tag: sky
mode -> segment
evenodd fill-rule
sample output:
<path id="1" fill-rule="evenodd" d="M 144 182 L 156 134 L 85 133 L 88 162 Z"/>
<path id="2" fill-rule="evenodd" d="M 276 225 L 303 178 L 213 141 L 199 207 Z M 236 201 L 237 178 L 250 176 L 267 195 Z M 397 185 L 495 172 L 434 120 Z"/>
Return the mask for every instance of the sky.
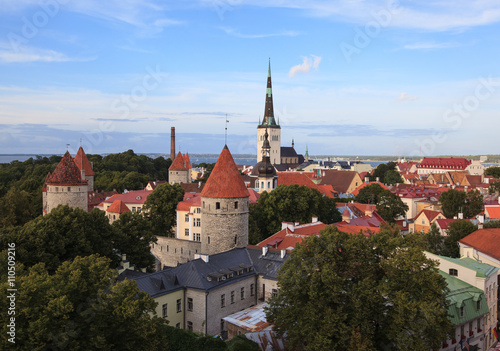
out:
<path id="1" fill-rule="evenodd" d="M 190 0 L 168 1 L 144 0 L 0 0 L 0 154 L 23 153 L 58 154 L 83 146 L 87 153 L 114 153 L 132 149 L 138 153 L 170 153 L 170 127 L 176 127 L 176 149 L 191 153 L 219 153 L 224 145 L 227 114 L 227 144 L 233 154 L 256 154 L 257 125 L 264 112 L 267 73 L 269 57 L 271 62 L 275 116 L 281 122 L 282 146 L 290 146 L 293 138 L 297 152 L 304 153 L 307 146 L 310 155 L 367 155 L 412 156 L 499 154 L 500 84 L 500 2 L 496 0 L 388 0 Z"/>

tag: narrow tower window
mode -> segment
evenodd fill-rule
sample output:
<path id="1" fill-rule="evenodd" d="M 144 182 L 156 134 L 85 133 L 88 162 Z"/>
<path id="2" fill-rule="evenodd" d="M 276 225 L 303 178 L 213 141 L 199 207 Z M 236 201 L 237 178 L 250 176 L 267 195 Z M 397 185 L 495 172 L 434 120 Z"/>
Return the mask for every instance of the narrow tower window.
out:
<path id="1" fill-rule="evenodd" d="M 234 205 L 234 208 L 237 209 L 238 209 L 238 201 L 236 201 Z"/>
<path id="2" fill-rule="evenodd" d="M 220 209 L 220 202 L 216 202 L 216 209 Z"/>

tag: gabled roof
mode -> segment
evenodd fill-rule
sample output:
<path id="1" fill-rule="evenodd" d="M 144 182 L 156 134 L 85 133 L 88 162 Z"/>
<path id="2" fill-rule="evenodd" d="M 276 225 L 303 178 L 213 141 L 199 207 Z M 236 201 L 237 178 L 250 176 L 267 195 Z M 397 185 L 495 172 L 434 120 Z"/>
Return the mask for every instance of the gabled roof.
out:
<path id="1" fill-rule="evenodd" d="M 201 197 L 200 193 L 185 193 L 184 196 L 183 200 L 179 202 L 177 206 L 176 211 L 189 211 L 191 207 L 201 207 Z"/>
<path id="2" fill-rule="evenodd" d="M 480 262 L 474 259 L 468 257 L 458 258 L 453 258 L 445 256 L 435 255 L 446 261 L 451 262 L 458 265 L 472 270 L 476 272 L 476 277 L 484 278 L 492 276 L 496 276 L 499 268 L 485 263 Z"/>
<path id="3" fill-rule="evenodd" d="M 83 170 L 85 171 L 85 176 L 93 176 L 95 175 L 93 171 L 92 167 L 81 145 L 74 159 L 74 161 L 80 171 Z"/>
<path id="4" fill-rule="evenodd" d="M 464 238 L 458 241 L 459 243 L 465 246 L 471 247 L 500 261 L 500 228 L 489 228 L 487 229 L 480 229 L 470 234 Z"/>
<path id="5" fill-rule="evenodd" d="M 191 167 L 190 168 L 190 163 L 188 155 L 184 156 L 182 155 L 180 151 L 179 151 L 173 162 L 169 168 L 169 171 L 188 171 Z"/>
<path id="6" fill-rule="evenodd" d="M 450 224 L 454 222 L 460 220 L 458 219 L 438 219 L 435 221 L 437 225 L 441 230 L 445 230 L 448 229 Z"/>
<path id="7" fill-rule="evenodd" d="M 111 206 L 106 209 L 106 212 L 122 214 L 121 213 L 127 212 L 131 212 L 130 211 L 123 201 L 119 200 L 115 200 L 111 205 Z"/>
<path id="8" fill-rule="evenodd" d="M 201 193 L 201 197 L 220 198 L 242 198 L 249 197 L 249 193 L 237 168 L 233 158 L 226 144 L 223 149 Z"/>
<path id="9" fill-rule="evenodd" d="M 425 210 L 421 210 L 415 217 L 415 221 L 421 214 L 424 214 L 431 223 L 439 214 L 442 214 L 442 212 L 438 211 L 423 209 Z"/>
<path id="10" fill-rule="evenodd" d="M 351 171 L 327 170 L 324 176 L 321 181 L 321 184 L 327 184 L 332 185 L 335 190 L 340 193 L 346 193 L 354 179 L 359 173 Z"/>
<path id="11" fill-rule="evenodd" d="M 298 156 L 294 148 L 295 147 L 287 147 L 281 146 L 280 149 L 280 153 L 281 157 L 298 157 Z"/>
<path id="12" fill-rule="evenodd" d="M 86 185 L 89 183 L 85 180 L 82 180 L 80 171 L 78 168 L 69 152 L 66 152 L 54 171 L 46 180 L 45 184 L 50 185 L 66 185 L 70 186 L 77 185 Z"/>
<path id="13" fill-rule="evenodd" d="M 102 202 L 105 203 L 112 203 L 116 200 L 120 200 L 126 204 L 143 204 L 146 200 L 148 195 L 152 193 L 152 191 L 142 190 L 136 190 L 134 191 L 130 191 L 126 193 L 114 195 L 107 199 Z"/>
<path id="14" fill-rule="evenodd" d="M 500 206 L 496 205 L 497 206 L 493 205 L 494 206 L 485 206 L 485 212 L 488 216 L 489 218 L 494 219 L 500 219 Z"/>
<path id="15" fill-rule="evenodd" d="M 409 172 L 413 165 L 417 163 L 416 162 L 408 161 L 406 162 L 398 162 L 397 165 L 401 173 L 405 172 Z"/>
<path id="16" fill-rule="evenodd" d="M 258 332 L 266 329 L 270 329 L 271 325 L 267 322 L 265 310 L 264 310 L 268 305 L 267 303 L 263 303 L 232 314 L 228 316 L 223 318 L 227 323 L 230 323 L 251 333 Z"/>
<path id="17" fill-rule="evenodd" d="M 327 226 L 323 223 L 319 221 L 318 222 L 310 223 L 294 226 L 293 227 L 293 231 L 287 227 L 281 230 L 257 244 L 257 246 L 262 247 L 270 246 L 276 249 L 282 249 L 293 248 L 297 243 L 301 243 L 304 239 L 312 235 L 316 235 L 319 236 L 320 231 L 324 229 Z"/>
<path id="18" fill-rule="evenodd" d="M 297 185 L 301 186 L 302 185 L 312 189 L 318 190 L 318 191 L 322 192 L 322 190 L 306 175 L 299 172 L 278 172 L 278 183 L 277 181 L 278 186 L 283 185 Z"/>

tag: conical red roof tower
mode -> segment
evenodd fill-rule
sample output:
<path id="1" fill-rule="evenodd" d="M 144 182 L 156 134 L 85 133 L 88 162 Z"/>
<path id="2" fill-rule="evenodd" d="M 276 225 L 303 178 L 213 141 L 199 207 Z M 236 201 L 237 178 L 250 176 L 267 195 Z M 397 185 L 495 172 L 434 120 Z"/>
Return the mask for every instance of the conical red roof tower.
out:
<path id="1" fill-rule="evenodd" d="M 75 164 L 76 164 L 80 171 L 83 170 L 85 171 L 85 176 L 93 176 L 95 175 L 92 169 L 92 167 L 82 147 L 80 147 L 74 159 Z"/>
<path id="2" fill-rule="evenodd" d="M 45 184 L 52 185 L 86 185 L 89 183 L 85 180 L 82 180 L 81 173 L 69 152 L 67 151 L 61 160 L 52 174 L 47 177 Z"/>
<path id="3" fill-rule="evenodd" d="M 249 197 L 248 189 L 245 185 L 227 145 L 225 145 L 208 179 L 201 193 L 201 197 L 222 198 L 238 198 Z"/>

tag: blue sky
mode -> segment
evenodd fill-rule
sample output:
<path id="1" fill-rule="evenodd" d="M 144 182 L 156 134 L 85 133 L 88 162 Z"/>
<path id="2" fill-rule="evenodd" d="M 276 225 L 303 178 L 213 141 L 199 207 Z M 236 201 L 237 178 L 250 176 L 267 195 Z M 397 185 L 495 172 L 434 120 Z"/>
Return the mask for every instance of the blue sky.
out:
<path id="1" fill-rule="evenodd" d="M 0 0 L 0 153 L 63 153 L 68 143 L 73 151 L 81 144 L 88 153 L 120 152 L 129 149 L 139 152 L 170 152 L 170 127 L 177 127 L 177 148 L 189 153 L 219 153 L 224 144 L 225 115 L 228 114 L 228 146 L 233 153 L 256 153 L 256 126 L 264 110 L 268 57 L 271 57 L 275 114 L 281 123 L 283 145 L 290 145 L 293 137 L 297 151 L 303 153 L 307 145 L 311 155 L 380 155 L 499 154 L 498 133 L 500 109 L 500 3 L 496 0 L 387 1 L 371 0 L 306 1 L 278 0 L 199 0 L 170 2 L 149 0 L 74 1 L 68 0 Z"/>

